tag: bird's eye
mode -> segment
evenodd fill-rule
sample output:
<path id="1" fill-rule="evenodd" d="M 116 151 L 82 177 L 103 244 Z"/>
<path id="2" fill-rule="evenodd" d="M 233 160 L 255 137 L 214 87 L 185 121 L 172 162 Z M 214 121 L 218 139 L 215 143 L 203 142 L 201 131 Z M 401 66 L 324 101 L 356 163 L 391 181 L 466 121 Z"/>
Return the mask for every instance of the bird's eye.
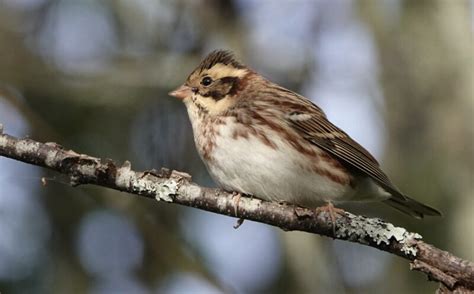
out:
<path id="1" fill-rule="evenodd" d="M 203 78 L 201 82 L 201 84 L 205 86 L 209 86 L 212 82 L 213 81 L 211 77 L 207 76 Z"/>

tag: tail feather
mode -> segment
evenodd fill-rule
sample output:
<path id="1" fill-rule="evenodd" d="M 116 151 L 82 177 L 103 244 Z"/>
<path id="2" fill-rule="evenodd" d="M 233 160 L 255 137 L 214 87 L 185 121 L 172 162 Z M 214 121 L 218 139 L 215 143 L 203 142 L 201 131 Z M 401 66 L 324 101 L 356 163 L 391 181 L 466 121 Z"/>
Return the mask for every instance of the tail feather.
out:
<path id="1" fill-rule="evenodd" d="M 437 210 L 419 202 L 404 195 L 405 199 L 397 197 L 392 197 L 384 201 L 388 205 L 404 213 L 417 218 L 422 218 L 425 216 L 441 216 L 442 214 Z"/>

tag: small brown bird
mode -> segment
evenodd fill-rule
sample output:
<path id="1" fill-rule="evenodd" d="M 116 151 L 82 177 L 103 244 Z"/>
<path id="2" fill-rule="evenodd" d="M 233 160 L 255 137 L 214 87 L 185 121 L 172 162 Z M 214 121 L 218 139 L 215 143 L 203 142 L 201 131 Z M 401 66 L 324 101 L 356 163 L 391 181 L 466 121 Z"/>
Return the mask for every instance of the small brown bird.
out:
<path id="1" fill-rule="evenodd" d="M 348 201 L 381 201 L 409 215 L 420 218 L 426 215 L 439 216 L 440 212 L 406 196 L 395 187 L 380 167 L 376 159 L 366 150 L 343 131 L 331 123 L 321 109 L 306 98 L 267 80 L 235 59 L 231 52 L 219 50 L 209 54 L 190 75 L 182 86 L 169 94 L 182 100 L 186 106 L 192 126 L 197 149 L 209 172 L 215 181 L 224 189 L 254 196 L 268 201 L 282 201 L 309 207 L 316 207 L 324 203 L 328 204 L 319 209 L 328 210 L 334 221 L 334 214 L 343 211 L 333 207 L 332 203 Z"/>

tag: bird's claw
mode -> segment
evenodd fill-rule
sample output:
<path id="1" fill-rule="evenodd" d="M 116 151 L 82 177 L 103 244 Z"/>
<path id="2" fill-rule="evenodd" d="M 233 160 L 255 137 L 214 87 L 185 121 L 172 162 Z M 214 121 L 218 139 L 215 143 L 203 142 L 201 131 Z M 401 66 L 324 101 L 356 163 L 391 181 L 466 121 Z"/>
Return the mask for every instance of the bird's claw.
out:
<path id="1" fill-rule="evenodd" d="M 319 207 L 316 208 L 316 213 L 319 213 L 317 214 L 324 212 L 324 213 L 328 213 L 331 220 L 332 225 L 333 229 L 333 234 L 335 237 L 336 233 L 336 214 L 340 215 L 341 216 L 345 216 L 345 210 L 338 208 L 334 207 L 334 205 L 330 202 L 329 201 L 326 205 Z"/>

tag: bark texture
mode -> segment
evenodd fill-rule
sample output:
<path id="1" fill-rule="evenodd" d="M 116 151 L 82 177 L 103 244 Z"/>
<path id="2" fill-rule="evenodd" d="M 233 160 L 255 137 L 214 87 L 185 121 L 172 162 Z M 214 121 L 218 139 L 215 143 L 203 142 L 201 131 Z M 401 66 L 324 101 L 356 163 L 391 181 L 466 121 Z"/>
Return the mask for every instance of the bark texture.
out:
<path id="1" fill-rule="evenodd" d="M 69 176 L 71 185 L 93 184 L 161 201 L 179 204 L 234 217 L 256 221 L 278 227 L 286 231 L 297 230 L 326 236 L 336 239 L 345 240 L 373 247 L 397 255 L 410 261 L 410 269 L 424 272 L 429 279 L 441 283 L 440 290 L 444 293 L 451 291 L 474 291 L 474 263 L 457 257 L 422 241 L 420 235 L 375 218 L 368 218 L 348 213 L 337 216 L 334 226 L 329 215 L 325 212 L 320 212 L 287 204 L 275 203 L 238 195 L 218 189 L 202 187 L 192 182 L 189 174 L 163 168 L 158 171 L 150 171 L 140 172 L 132 170 L 130 162 L 119 165 L 108 159 L 104 160 L 65 149 L 56 143 L 42 143 L 29 139 L 20 139 L 3 133 L 0 124 L 0 155 L 27 163 L 48 168 Z"/>

